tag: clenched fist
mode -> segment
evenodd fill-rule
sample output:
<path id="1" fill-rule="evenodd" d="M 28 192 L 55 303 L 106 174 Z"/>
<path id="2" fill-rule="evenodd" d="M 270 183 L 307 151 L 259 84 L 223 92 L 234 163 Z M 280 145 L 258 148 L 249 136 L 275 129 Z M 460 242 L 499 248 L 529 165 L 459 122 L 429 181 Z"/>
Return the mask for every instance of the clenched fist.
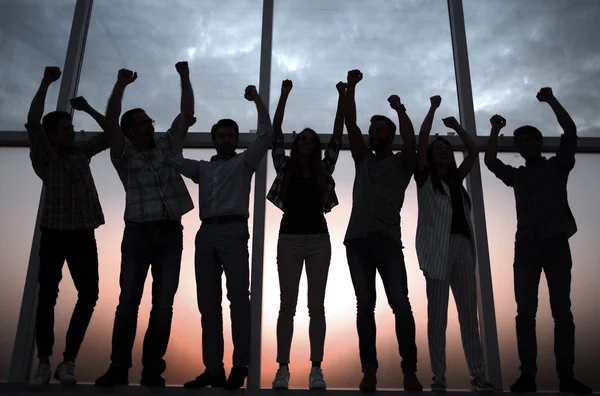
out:
<path id="1" fill-rule="evenodd" d="M 454 129 L 460 126 L 460 125 L 458 121 L 455 117 L 446 117 L 448 118 L 443 118 L 442 120 L 445 126 L 449 128 Z"/>
<path id="2" fill-rule="evenodd" d="M 50 66 L 45 68 L 44 73 L 43 80 L 48 83 L 52 83 L 58 80 L 61 76 L 61 71 L 59 67 L 56 67 Z"/>
<path id="3" fill-rule="evenodd" d="M 244 95 L 244 98 L 249 101 L 255 102 L 260 99 L 260 97 L 255 86 L 254 85 L 250 85 L 246 87 Z"/>
<path id="4" fill-rule="evenodd" d="M 492 128 L 499 130 L 503 128 L 506 124 L 506 119 L 500 115 L 496 114 L 490 118 L 490 121 Z"/>
<path id="5" fill-rule="evenodd" d="M 400 97 L 397 95 L 391 95 L 388 99 L 388 101 L 390 105 L 391 108 L 398 111 L 399 110 L 405 110 L 404 106 L 402 105 Z"/>
<path id="6" fill-rule="evenodd" d="M 175 66 L 177 72 L 181 75 L 189 75 L 189 66 L 187 61 L 179 61 L 181 62 L 177 62 Z"/>
<path id="7" fill-rule="evenodd" d="M 437 95 L 430 97 L 430 101 L 431 107 L 435 108 L 436 109 L 440 107 L 442 99 L 441 96 Z"/>
<path id="8" fill-rule="evenodd" d="M 357 84 L 362 80 L 363 76 L 362 72 L 359 70 L 355 69 L 348 72 L 347 79 L 348 84 L 351 85 L 355 86 Z"/>
<path id="9" fill-rule="evenodd" d="M 137 73 L 127 69 L 120 69 L 118 73 L 118 82 L 128 85 L 134 82 L 137 78 Z"/>
<path id="10" fill-rule="evenodd" d="M 341 94 L 345 93 L 347 85 L 348 84 L 341 81 L 337 83 L 336 86 L 337 91 Z"/>
<path id="11" fill-rule="evenodd" d="M 548 102 L 554 98 L 554 96 L 551 88 L 549 87 L 544 87 L 537 93 L 536 98 L 541 102 Z"/>
<path id="12" fill-rule="evenodd" d="M 73 109 L 80 111 L 83 111 L 89 108 L 89 105 L 85 98 L 80 96 L 81 97 L 77 97 L 70 100 L 70 103 Z"/>
<path id="13" fill-rule="evenodd" d="M 284 93 L 288 93 L 292 90 L 293 86 L 293 84 L 291 80 L 287 79 L 282 81 L 281 92 Z"/>

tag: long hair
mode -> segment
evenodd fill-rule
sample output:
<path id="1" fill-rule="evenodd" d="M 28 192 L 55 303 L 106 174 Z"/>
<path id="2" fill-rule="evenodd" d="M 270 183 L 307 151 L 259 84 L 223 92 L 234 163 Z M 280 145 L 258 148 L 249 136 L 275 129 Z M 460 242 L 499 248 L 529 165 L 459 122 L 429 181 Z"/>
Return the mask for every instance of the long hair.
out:
<path id="1" fill-rule="evenodd" d="M 427 163 L 429 170 L 430 176 L 434 189 L 439 193 L 446 194 L 442 184 L 442 178 L 434 164 L 433 155 L 434 146 L 436 142 L 440 142 L 447 146 L 451 153 L 450 162 L 448 166 L 447 173 L 448 179 L 452 180 L 452 182 L 459 184 L 461 192 L 469 208 L 471 208 L 471 201 L 468 193 L 461 182 L 458 179 L 458 169 L 455 158 L 453 154 L 451 145 L 449 141 L 442 137 L 436 137 L 429 145 L 427 149 Z"/>
<path id="2" fill-rule="evenodd" d="M 302 170 L 300 156 L 298 148 L 300 141 L 300 137 L 304 134 L 308 134 L 312 135 L 313 145 L 313 150 L 310 155 L 309 163 L 310 165 L 311 177 L 316 177 L 312 173 L 314 169 L 319 169 L 320 161 L 322 161 L 322 149 L 320 137 L 312 128 L 304 128 L 296 137 L 293 142 L 290 154 L 290 159 L 285 168 L 282 189 L 282 198 L 284 197 L 292 179 L 300 174 Z"/>

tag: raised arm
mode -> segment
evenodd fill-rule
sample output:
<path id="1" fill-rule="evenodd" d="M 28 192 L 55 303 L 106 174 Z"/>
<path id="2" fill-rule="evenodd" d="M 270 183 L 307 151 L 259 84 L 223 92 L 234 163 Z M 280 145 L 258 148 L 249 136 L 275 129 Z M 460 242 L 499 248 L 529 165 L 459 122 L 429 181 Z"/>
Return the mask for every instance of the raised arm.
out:
<path id="1" fill-rule="evenodd" d="M 348 72 L 347 80 L 346 101 L 345 124 L 347 129 L 349 142 L 352 156 L 356 164 L 361 162 L 365 153 L 365 145 L 363 136 L 357 124 L 357 116 L 355 98 L 355 89 L 357 84 L 362 80 L 363 74 L 358 70 L 352 70 Z"/>
<path id="2" fill-rule="evenodd" d="M 293 86 L 292 80 L 284 80 L 282 83 L 280 97 L 273 120 L 273 127 L 274 133 L 272 151 L 272 156 L 274 167 L 276 172 L 280 172 L 286 161 L 286 157 L 284 145 L 284 137 L 282 129 L 282 124 L 284 116 L 286 103 Z"/>
<path id="3" fill-rule="evenodd" d="M 194 94 L 190 79 L 188 62 L 182 61 L 176 64 L 175 67 L 180 77 L 181 88 L 180 113 L 174 120 L 169 131 L 172 135 L 171 148 L 171 153 L 176 154 L 182 152 L 184 140 L 190 127 L 197 121 L 194 116 L 195 110 L 195 101 Z"/>
<path id="4" fill-rule="evenodd" d="M 125 148 L 125 137 L 119 125 L 119 119 L 122 108 L 122 101 L 126 87 L 137 79 L 137 73 L 131 71 L 126 69 L 121 69 L 118 73 L 118 77 L 108 102 L 105 117 L 105 129 L 111 151 L 111 157 L 114 159 L 122 158 L 121 157 Z"/>
<path id="5" fill-rule="evenodd" d="M 178 172 L 184 176 L 191 179 L 194 183 L 199 184 L 199 171 L 200 161 L 184 158 L 183 155 L 181 146 L 179 146 L 178 151 L 175 151 L 175 145 L 182 144 L 183 140 L 173 139 L 172 149 L 171 166 Z M 176 136 L 185 136 L 185 135 L 190 127 L 195 124 L 196 120 L 193 114 L 194 113 L 184 112 L 177 117 L 177 121 L 174 126 L 172 132 Z"/>
<path id="6" fill-rule="evenodd" d="M 484 158 L 485 165 L 495 176 L 501 180 L 508 186 L 514 186 L 514 167 L 504 164 L 501 160 L 497 158 L 497 143 L 499 134 L 501 130 L 506 124 L 506 120 L 500 115 L 495 115 L 490 118 L 491 128 L 490 135 L 488 141 Z"/>
<path id="7" fill-rule="evenodd" d="M 420 128 L 417 152 L 418 154 L 417 165 L 418 169 L 422 170 L 426 167 L 427 163 L 427 151 L 429 143 L 429 139 L 436 110 L 438 109 L 442 102 L 441 96 L 438 95 L 430 97 L 430 107 L 424 119 Z"/>
<path id="8" fill-rule="evenodd" d="M 443 122 L 445 126 L 455 131 L 465 145 L 467 153 L 458 169 L 458 178 L 461 183 L 468 175 L 478 157 L 478 152 L 476 143 L 472 137 L 465 131 L 456 118 L 452 117 L 443 118 Z"/>
<path id="9" fill-rule="evenodd" d="M 30 125 L 40 125 L 44 111 L 47 92 L 51 84 L 58 80 L 61 76 L 61 70 L 57 67 L 46 67 L 44 71 L 44 75 L 37 91 L 32 100 L 27 118 L 27 123 Z"/>
<path id="10" fill-rule="evenodd" d="M 336 88 L 338 92 L 338 100 L 335 118 L 334 120 L 333 131 L 331 141 L 341 142 L 342 137 L 343 133 L 344 124 L 346 109 L 346 96 L 347 84 L 341 81 L 337 83 Z"/>
<path id="11" fill-rule="evenodd" d="M 91 117 L 98 123 L 103 131 L 106 127 L 106 122 L 105 117 L 93 108 L 84 97 L 77 97 L 70 100 L 70 103 L 73 109 L 87 113 Z M 107 134 L 104 132 L 88 140 L 82 147 L 85 152 L 86 156 L 90 159 L 97 154 L 109 148 L 109 146 Z"/>
<path id="12" fill-rule="evenodd" d="M 272 143 L 274 133 L 269 113 L 261 97 L 257 91 L 255 86 L 251 85 L 246 88 L 244 96 L 246 100 L 255 103 L 258 115 L 258 124 L 257 137 L 249 146 L 245 153 L 245 160 L 248 167 L 253 171 L 257 169 L 263 157 L 264 157 Z"/>
<path id="13" fill-rule="evenodd" d="M 399 131 L 404 144 L 401 153 L 403 165 L 409 169 L 414 170 L 417 164 L 416 146 L 416 142 L 413 124 L 406 112 L 406 108 L 401 102 L 400 98 L 396 95 L 391 95 L 388 99 L 389 104 L 397 113 L 399 121 Z"/>
<path id="14" fill-rule="evenodd" d="M 576 125 L 569 114 L 556 98 L 553 93 L 551 88 L 547 87 L 540 90 L 536 97 L 541 102 L 548 103 L 552 109 L 560 125 L 564 132 L 564 134 L 561 138 L 556 158 L 562 167 L 569 171 L 575 166 L 575 157 L 578 138 Z"/>

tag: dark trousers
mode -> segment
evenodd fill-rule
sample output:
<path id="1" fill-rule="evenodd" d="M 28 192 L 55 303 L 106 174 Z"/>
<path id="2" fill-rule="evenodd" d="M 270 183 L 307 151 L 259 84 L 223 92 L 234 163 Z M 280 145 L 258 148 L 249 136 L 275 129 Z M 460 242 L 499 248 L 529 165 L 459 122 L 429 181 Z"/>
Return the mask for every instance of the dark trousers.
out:
<path id="1" fill-rule="evenodd" d="M 535 375 L 537 371 L 536 315 L 538 304 L 538 289 L 542 270 L 544 271 L 548 285 L 551 310 L 555 325 L 554 330 L 555 336 L 554 349 L 559 377 L 568 377 L 573 374 L 574 358 L 574 336 L 575 328 L 571 308 L 570 293 L 572 260 L 568 238 L 564 235 L 549 239 L 517 240 L 515 244 L 514 277 L 514 287 L 517 306 L 516 326 L 519 358 L 521 363 L 520 370 L 526 374 Z"/>
<path id="2" fill-rule="evenodd" d="M 152 274 L 152 305 L 148 327 L 144 338 L 142 360 L 144 370 L 160 374 L 167 368 L 163 358 L 166 352 L 170 335 L 174 297 L 178 288 L 182 253 L 182 224 L 177 221 L 159 221 L 144 223 L 127 223 L 125 229 L 121 247 L 122 255 L 120 278 L 120 295 L 113 328 L 111 361 L 113 366 L 127 369 L 132 366 L 132 353 L 136 332 L 139 306 L 142 298 L 144 286 L 149 268 Z"/>
<path id="3" fill-rule="evenodd" d="M 352 240 L 346 242 L 347 259 L 357 300 L 357 325 L 360 356 L 363 372 L 378 368 L 376 345 L 376 327 L 375 316 L 376 294 L 376 271 L 380 274 L 387 296 L 388 302 L 394 313 L 396 334 L 402 359 L 401 367 L 403 372 L 415 372 L 417 367 L 417 349 L 415 339 L 415 323 L 408 295 L 407 275 L 404 260 L 402 245 L 382 236 L 374 235 L 368 237 Z"/>
<path id="4" fill-rule="evenodd" d="M 247 222 L 232 222 L 219 224 L 202 224 L 196 236 L 195 268 L 197 287 L 197 298 L 199 310 L 201 314 L 202 334 L 202 346 L 203 362 L 208 372 L 214 373 L 223 369 L 224 342 L 223 335 L 222 290 L 222 273 L 225 272 L 226 277 L 227 297 L 230 302 L 233 347 L 233 366 L 248 367 L 250 358 L 250 320 L 248 230 Z"/>
<path id="5" fill-rule="evenodd" d="M 78 298 L 71 318 L 66 337 L 66 345 L 64 353 L 65 359 L 74 360 L 78 353 L 93 313 L 99 294 L 98 259 L 97 248 L 94 230 L 63 231 L 42 229 L 40 252 L 40 265 L 38 277 L 39 291 L 36 321 L 36 339 L 39 358 L 51 357 L 53 352 L 54 336 L 54 308 L 57 300 L 64 262 L 66 262 L 78 294 Z"/>

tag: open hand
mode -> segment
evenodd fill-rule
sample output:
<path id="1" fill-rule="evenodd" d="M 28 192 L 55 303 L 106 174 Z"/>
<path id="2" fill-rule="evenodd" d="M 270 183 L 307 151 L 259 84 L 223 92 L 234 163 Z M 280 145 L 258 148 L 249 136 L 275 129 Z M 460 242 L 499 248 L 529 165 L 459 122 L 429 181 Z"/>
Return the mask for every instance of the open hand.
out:
<path id="1" fill-rule="evenodd" d="M 70 99 L 70 103 L 72 108 L 79 111 L 83 111 L 89 109 L 89 105 L 85 98 L 80 96 L 75 98 Z"/>
<path id="2" fill-rule="evenodd" d="M 362 72 L 359 70 L 355 69 L 348 72 L 347 79 L 347 83 L 354 86 L 360 82 L 362 80 L 363 76 Z"/>
<path id="3" fill-rule="evenodd" d="M 181 75 L 189 75 L 189 66 L 187 61 L 180 61 L 175 64 L 176 71 Z"/>
<path id="4" fill-rule="evenodd" d="M 442 99 L 441 96 L 437 95 L 430 97 L 430 101 L 431 107 L 437 109 L 441 104 Z"/>
<path id="5" fill-rule="evenodd" d="M 454 129 L 460 126 L 460 124 L 456 118 L 454 117 L 446 117 L 448 118 L 443 118 L 442 120 L 445 126 L 449 128 Z"/>
<path id="6" fill-rule="evenodd" d="M 345 93 L 347 85 L 347 83 L 341 81 L 336 84 L 336 89 L 339 91 L 337 92 L 341 94 Z"/>
<path id="7" fill-rule="evenodd" d="M 52 83 L 58 80 L 61 76 L 61 71 L 59 67 L 49 66 L 45 68 L 44 73 L 43 80 L 48 83 Z"/>
<path id="8" fill-rule="evenodd" d="M 496 114 L 490 118 L 490 121 L 492 128 L 499 130 L 503 128 L 506 124 L 506 119 L 500 115 Z"/>
<path id="9" fill-rule="evenodd" d="M 539 92 L 537 93 L 536 98 L 541 102 L 546 102 L 546 103 L 553 99 L 554 97 L 552 90 L 550 87 L 543 87 L 545 88 L 541 88 Z"/>
<path id="10" fill-rule="evenodd" d="M 287 79 L 282 81 L 281 92 L 284 93 L 289 94 L 293 87 L 293 84 L 291 80 Z"/>
<path id="11" fill-rule="evenodd" d="M 250 85 L 246 87 L 244 95 L 244 98 L 249 101 L 254 102 L 256 102 L 261 99 L 257 91 L 256 86 L 252 85 Z"/>
<path id="12" fill-rule="evenodd" d="M 118 73 L 118 82 L 128 85 L 134 82 L 137 78 L 137 73 L 127 69 L 120 69 Z"/>

